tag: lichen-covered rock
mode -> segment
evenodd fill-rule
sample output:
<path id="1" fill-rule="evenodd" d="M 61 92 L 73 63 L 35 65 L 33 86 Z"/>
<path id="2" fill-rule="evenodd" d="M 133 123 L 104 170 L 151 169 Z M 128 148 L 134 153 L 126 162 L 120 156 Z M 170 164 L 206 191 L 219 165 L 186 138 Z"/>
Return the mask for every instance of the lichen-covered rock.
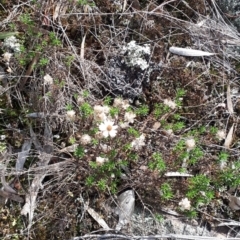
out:
<path id="1" fill-rule="evenodd" d="M 141 95 L 144 87 L 148 87 L 150 80 L 150 75 L 155 66 L 150 61 L 150 47 L 147 43 L 142 46 L 138 45 L 135 41 L 130 41 L 126 46 L 122 46 L 122 48 L 117 51 L 115 51 L 109 59 L 106 64 L 107 70 L 107 76 L 109 77 L 109 81 L 105 84 L 107 89 L 112 93 L 119 96 L 133 100 Z"/>

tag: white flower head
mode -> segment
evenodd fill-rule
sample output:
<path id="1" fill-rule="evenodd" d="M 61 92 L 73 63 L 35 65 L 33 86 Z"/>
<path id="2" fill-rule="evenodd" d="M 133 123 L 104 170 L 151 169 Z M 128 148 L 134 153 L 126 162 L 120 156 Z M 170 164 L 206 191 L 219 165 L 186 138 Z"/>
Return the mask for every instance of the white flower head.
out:
<path id="1" fill-rule="evenodd" d="M 104 153 L 106 153 L 111 150 L 111 147 L 105 144 L 100 144 L 100 146 Z"/>
<path id="2" fill-rule="evenodd" d="M 121 128 L 124 129 L 128 128 L 129 127 L 129 123 L 127 122 L 121 122 L 120 125 Z"/>
<path id="3" fill-rule="evenodd" d="M 123 99 L 119 98 L 115 98 L 113 104 L 114 107 L 118 107 L 121 108 L 122 106 Z"/>
<path id="4" fill-rule="evenodd" d="M 102 165 L 109 160 L 106 158 L 100 157 L 96 157 L 96 161 L 97 165 L 101 166 Z"/>
<path id="5" fill-rule="evenodd" d="M 5 52 L 3 55 L 2 53 L 3 59 L 5 62 L 9 63 L 10 59 L 12 56 L 12 54 L 8 52 Z"/>
<path id="6" fill-rule="evenodd" d="M 107 119 L 107 115 L 103 112 L 96 114 L 94 114 L 94 117 L 95 121 L 100 121 L 101 122 L 106 120 Z"/>
<path id="7" fill-rule="evenodd" d="M 216 134 L 216 137 L 220 140 L 222 140 L 226 138 L 226 134 L 224 130 L 218 130 Z"/>
<path id="8" fill-rule="evenodd" d="M 133 140 L 131 144 L 132 148 L 134 148 L 136 150 L 140 150 L 145 144 L 145 136 L 143 133 L 138 139 L 137 137 L 134 141 Z"/>
<path id="9" fill-rule="evenodd" d="M 194 149 L 196 144 L 194 139 L 192 138 L 190 138 L 186 140 L 185 143 L 185 144 L 187 148 L 187 150 L 191 150 Z"/>
<path id="10" fill-rule="evenodd" d="M 186 198 L 182 199 L 179 203 L 179 207 L 180 205 L 181 210 L 190 210 L 191 206 L 191 202 L 187 199 L 189 198 Z"/>
<path id="11" fill-rule="evenodd" d="M 122 107 L 125 111 L 130 105 L 128 100 L 127 100 L 123 100 L 122 105 Z"/>
<path id="12" fill-rule="evenodd" d="M 80 141 L 83 145 L 89 144 L 91 142 L 91 138 L 88 134 L 84 134 L 84 136 L 83 134 L 81 138 Z"/>
<path id="13" fill-rule="evenodd" d="M 67 119 L 71 121 L 75 120 L 76 112 L 73 110 L 68 110 L 66 114 Z"/>
<path id="14" fill-rule="evenodd" d="M 44 85 L 52 85 L 53 83 L 53 78 L 48 74 L 47 74 L 43 77 L 44 81 Z"/>
<path id="15" fill-rule="evenodd" d="M 95 105 L 94 108 L 94 113 L 97 114 L 103 113 L 108 114 L 110 110 L 111 109 L 107 106 Z"/>
<path id="16" fill-rule="evenodd" d="M 124 118 L 125 122 L 129 123 L 133 123 L 136 116 L 136 114 L 132 112 L 126 112 L 124 116 Z"/>
<path id="17" fill-rule="evenodd" d="M 171 108 L 171 109 L 175 109 L 177 106 L 175 102 L 171 100 L 167 99 L 165 99 L 164 102 L 164 104 Z"/>
<path id="18" fill-rule="evenodd" d="M 124 100 L 120 98 L 115 98 L 114 101 L 113 105 L 114 107 L 123 108 L 124 110 L 128 108 L 130 105 L 129 106 L 129 101 L 128 100 Z"/>
<path id="19" fill-rule="evenodd" d="M 105 120 L 104 122 L 99 125 L 99 129 L 102 133 L 105 138 L 107 138 L 109 136 L 112 138 L 116 136 L 117 132 L 117 130 L 115 130 L 119 127 L 118 126 L 114 126 L 114 122 L 109 120 Z"/>
<path id="20" fill-rule="evenodd" d="M 108 106 L 95 105 L 94 108 L 94 119 L 97 121 L 102 121 L 106 120 L 107 116 L 105 115 L 109 113 L 110 109 Z"/>

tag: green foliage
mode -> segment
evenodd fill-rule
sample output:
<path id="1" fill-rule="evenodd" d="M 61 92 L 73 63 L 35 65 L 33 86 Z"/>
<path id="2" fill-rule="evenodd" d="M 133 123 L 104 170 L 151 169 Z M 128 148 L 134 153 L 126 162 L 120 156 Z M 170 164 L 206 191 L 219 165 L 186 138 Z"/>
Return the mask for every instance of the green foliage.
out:
<path id="1" fill-rule="evenodd" d="M 110 115 L 113 119 L 117 114 L 118 116 L 119 111 L 120 110 L 116 107 L 111 107 L 110 110 Z"/>
<path id="2" fill-rule="evenodd" d="M 92 187 L 94 185 L 95 179 L 93 176 L 88 176 L 86 179 L 86 184 L 88 187 Z"/>
<path id="3" fill-rule="evenodd" d="M 76 143 L 76 139 L 75 138 L 71 136 L 69 139 L 69 143 L 72 145 Z"/>
<path id="4" fill-rule="evenodd" d="M 178 90 L 177 88 L 176 95 L 176 100 L 175 101 L 178 107 L 181 106 L 182 102 L 182 98 L 186 95 L 186 90 L 179 88 Z"/>
<path id="5" fill-rule="evenodd" d="M 86 102 L 84 103 L 80 106 L 80 110 L 82 114 L 84 117 L 89 117 L 92 113 L 93 115 L 94 110 L 93 112 L 93 109 L 89 103 Z"/>
<path id="6" fill-rule="evenodd" d="M 189 163 L 192 164 L 196 164 L 198 161 L 199 160 L 204 156 L 204 152 L 198 147 L 196 147 L 190 151 L 189 156 Z"/>
<path id="7" fill-rule="evenodd" d="M 96 4 L 92 1 L 86 0 L 77 0 L 77 4 L 81 5 L 79 6 L 84 6 L 88 5 L 92 7 L 96 6 L 94 5 Z"/>
<path id="8" fill-rule="evenodd" d="M 218 132 L 218 128 L 214 126 L 211 126 L 210 129 L 210 133 L 214 135 Z"/>
<path id="9" fill-rule="evenodd" d="M 149 162 L 148 167 L 149 165 L 149 169 L 153 170 L 157 170 L 161 172 L 165 170 L 166 169 L 166 165 L 162 157 L 161 153 L 156 152 L 152 154 L 152 158 L 153 160 Z"/>
<path id="10" fill-rule="evenodd" d="M 73 105 L 71 104 L 67 104 L 66 107 L 67 112 L 68 111 L 73 109 Z"/>
<path id="11" fill-rule="evenodd" d="M 140 137 L 140 133 L 135 129 L 133 127 L 129 127 L 127 130 L 128 133 L 136 138 Z"/>
<path id="12" fill-rule="evenodd" d="M 112 98 L 110 96 L 106 96 L 104 100 L 104 105 L 110 106 L 109 105 L 111 104 L 112 100 Z"/>
<path id="13" fill-rule="evenodd" d="M 70 56 L 66 56 L 65 61 L 66 64 L 69 68 L 71 66 L 73 61 L 74 61 L 75 57 L 72 55 Z"/>
<path id="14" fill-rule="evenodd" d="M 83 97 L 86 98 L 90 95 L 89 91 L 88 90 L 84 90 L 83 93 Z"/>
<path id="15" fill-rule="evenodd" d="M 180 142 L 179 140 L 177 144 L 174 148 L 174 151 L 179 152 L 183 151 L 184 149 L 185 151 L 185 141 L 184 140 L 180 140 Z"/>
<path id="16" fill-rule="evenodd" d="M 195 218 L 196 220 L 197 215 L 198 215 L 196 211 L 191 209 L 192 210 L 189 210 L 185 211 L 186 216 L 190 218 Z"/>
<path id="17" fill-rule="evenodd" d="M 142 104 L 144 105 L 142 105 L 138 108 L 135 110 L 135 113 L 140 116 L 147 116 L 149 112 L 149 108 L 148 105 Z"/>
<path id="18" fill-rule="evenodd" d="M 218 160 L 220 162 L 227 162 L 228 158 L 229 158 L 229 154 L 224 151 L 222 151 L 219 153 Z"/>
<path id="19" fill-rule="evenodd" d="M 163 215 L 159 214 L 155 214 L 155 218 L 158 222 L 163 223 L 164 222 L 164 218 Z"/>
<path id="20" fill-rule="evenodd" d="M 6 143 L 4 142 L 0 142 L 0 153 L 3 153 L 6 149 Z"/>
<path id="21" fill-rule="evenodd" d="M 223 169 L 219 174 L 219 176 L 217 180 L 216 181 L 216 185 L 219 187 L 225 186 L 232 187 L 236 187 L 240 185 L 240 179 L 239 175 L 240 167 L 240 162 L 239 160 L 233 163 L 233 165 L 235 167 L 231 167 Z"/>
<path id="22" fill-rule="evenodd" d="M 159 103 L 155 103 L 157 104 L 154 104 L 154 108 L 153 113 L 155 118 L 157 119 L 162 116 L 168 112 L 169 112 L 170 108 L 164 104 Z"/>
<path id="23" fill-rule="evenodd" d="M 185 123 L 180 121 L 175 123 L 172 125 L 173 132 L 174 131 L 178 131 L 182 130 L 185 126 Z"/>
<path id="24" fill-rule="evenodd" d="M 208 204 L 214 197 L 214 192 L 211 188 L 210 184 L 211 180 L 206 176 L 202 174 L 198 175 L 197 175 L 189 179 L 189 181 L 188 190 L 186 196 L 190 199 L 195 201 L 197 207 L 200 204 Z"/>
<path id="25" fill-rule="evenodd" d="M 173 196 L 172 188 L 171 188 L 170 184 L 166 183 L 163 183 L 161 186 L 160 190 L 161 196 L 162 199 L 166 200 L 170 200 Z"/>
<path id="26" fill-rule="evenodd" d="M 57 37 L 54 32 L 50 32 L 49 35 L 50 40 L 50 44 L 54 46 L 61 46 L 61 42 Z"/>
<path id="27" fill-rule="evenodd" d="M 39 62 L 38 63 L 39 66 L 42 67 L 46 66 L 49 62 L 49 59 L 45 58 L 40 58 Z"/>
<path id="28" fill-rule="evenodd" d="M 19 19 L 20 19 L 21 22 L 27 25 L 33 25 L 34 23 L 31 18 L 30 14 L 22 14 Z"/>
<path id="29" fill-rule="evenodd" d="M 84 157 L 85 153 L 84 150 L 85 150 L 82 146 L 78 146 L 74 153 L 74 156 L 81 158 Z"/>

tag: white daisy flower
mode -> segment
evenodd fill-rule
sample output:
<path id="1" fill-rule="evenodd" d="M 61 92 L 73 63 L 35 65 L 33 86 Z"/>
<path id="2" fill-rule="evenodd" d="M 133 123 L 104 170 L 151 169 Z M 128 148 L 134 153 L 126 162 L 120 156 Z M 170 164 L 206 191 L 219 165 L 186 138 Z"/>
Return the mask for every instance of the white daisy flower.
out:
<path id="1" fill-rule="evenodd" d="M 89 144 L 91 141 L 91 137 L 87 134 L 85 134 L 81 137 L 80 142 L 84 145 Z"/>
<path id="2" fill-rule="evenodd" d="M 176 104 L 174 101 L 167 99 L 165 99 L 164 102 L 164 104 L 171 108 L 171 109 L 175 109 L 177 105 Z"/>
<path id="3" fill-rule="evenodd" d="M 116 136 L 117 132 L 117 130 L 115 130 L 119 127 L 118 126 L 114 126 L 114 122 L 109 120 L 105 120 L 104 122 L 99 125 L 99 129 L 102 133 L 105 138 L 109 137 L 108 136 L 112 137 L 112 138 Z"/>
<path id="4" fill-rule="evenodd" d="M 186 198 L 182 199 L 179 203 L 179 207 L 180 205 L 181 210 L 190 210 L 191 206 L 191 202 L 187 199 L 189 198 Z"/>
<path id="5" fill-rule="evenodd" d="M 145 144 L 144 140 L 145 142 L 145 135 L 143 134 L 138 138 L 136 138 L 133 142 L 132 140 L 131 146 L 136 150 L 138 150 L 142 148 Z"/>
<path id="6" fill-rule="evenodd" d="M 126 112 L 124 116 L 124 118 L 125 122 L 132 123 L 133 123 L 136 116 L 136 114 L 132 112 Z"/>
<path id="7" fill-rule="evenodd" d="M 108 161 L 108 159 L 107 158 L 97 157 L 96 158 L 96 162 L 98 166 L 99 164 L 99 166 L 104 164 L 104 163 Z"/>

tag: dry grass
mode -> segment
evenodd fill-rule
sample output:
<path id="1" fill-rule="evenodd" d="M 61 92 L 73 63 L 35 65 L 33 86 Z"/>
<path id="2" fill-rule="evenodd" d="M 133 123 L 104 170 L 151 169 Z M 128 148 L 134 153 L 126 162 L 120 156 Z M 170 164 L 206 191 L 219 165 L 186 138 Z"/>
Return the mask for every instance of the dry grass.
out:
<path id="1" fill-rule="evenodd" d="M 123 229 L 124 233 L 130 236 L 159 234 L 159 215 L 163 215 L 170 209 L 181 215 L 181 219 L 193 218 L 212 227 L 229 220 L 238 220 L 239 212 L 228 207 L 230 195 L 239 195 L 239 140 L 240 134 L 238 126 L 239 104 L 239 34 L 226 20 L 214 1 L 196 1 L 190 5 L 185 1 L 135 1 L 131 4 L 125 1 L 98 0 L 94 1 L 47 1 L 25 1 L 20 4 L 14 1 L 0 4 L 1 32 L 18 31 L 17 37 L 22 47 L 20 52 L 13 55 L 9 63 L 1 59 L 1 65 L 5 68 L 10 68 L 12 73 L 7 73 L 7 79 L 3 80 L 0 98 L 1 118 L 1 135 L 5 136 L 0 145 L 3 159 L 1 163 L 2 185 L 6 191 L 9 187 L 26 200 L 25 204 L 10 200 L 3 204 L 0 236 L 4 239 L 95 239 L 100 235 L 93 235 L 101 228 L 86 210 L 87 202 L 114 230 L 119 218 L 112 212 L 116 195 L 126 189 L 134 189 L 136 196 L 136 208 L 141 212 L 137 215 L 145 219 L 145 214 L 153 221 L 152 226 L 133 224 Z M 125 111 L 122 107 L 113 108 L 114 100 L 118 95 L 130 101 L 130 110 L 137 115 L 128 129 L 119 127 L 116 138 L 99 139 L 96 135 L 99 125 L 93 113 L 94 105 L 109 105 L 115 123 L 119 125 L 124 121 Z M 131 62 L 132 54 L 124 50 L 133 39 L 140 47 L 150 46 L 150 54 L 141 55 L 142 61 L 147 62 L 148 67 L 144 69 Z M 167 50 L 172 46 L 197 49 L 217 54 L 213 56 L 196 58 L 173 55 Z M 136 150 L 132 148 L 131 143 L 142 134 L 145 136 L 145 145 Z M 185 196 L 191 200 L 191 210 L 182 211 L 179 207 L 179 203 Z M 188 172 L 194 177 L 165 177 L 166 172 Z M 15 168 L 20 152 L 24 152 L 24 168 L 19 170 Z M 96 158 L 100 156 L 109 158 L 109 162 L 102 166 L 96 166 Z M 81 139 L 84 134 L 90 134 L 92 142 L 84 145 Z M 196 146 L 191 149 L 185 144 L 188 139 L 195 139 Z M 46 83 L 44 77 L 48 74 L 52 79 L 52 83 Z M 29 139 L 31 143 L 29 151 L 23 149 Z M 107 144 L 112 149 L 104 151 L 101 144 Z M 177 106 L 166 106 L 170 100 Z M 75 144 L 79 144 L 77 149 L 69 149 Z M 226 135 L 222 137 L 218 136 L 220 130 Z M 33 204 L 31 212 L 26 203 Z M 2 47 L 1 54 L 8 50 Z M 70 111 L 74 111 L 74 116 L 70 116 Z M 36 195 L 36 202 L 31 201 Z"/>

